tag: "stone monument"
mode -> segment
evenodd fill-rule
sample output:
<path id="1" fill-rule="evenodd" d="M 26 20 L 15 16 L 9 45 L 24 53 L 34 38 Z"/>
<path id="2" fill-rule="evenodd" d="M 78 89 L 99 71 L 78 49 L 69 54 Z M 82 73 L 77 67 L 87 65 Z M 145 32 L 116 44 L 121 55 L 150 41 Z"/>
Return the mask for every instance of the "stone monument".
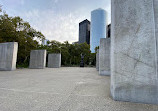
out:
<path id="1" fill-rule="evenodd" d="M 46 50 L 32 50 L 30 56 L 30 63 L 29 68 L 32 69 L 44 69 L 46 65 Z"/>
<path id="2" fill-rule="evenodd" d="M 158 104 L 158 44 L 157 46 L 158 40 L 158 0 L 112 0 L 112 23 L 111 52 L 111 93 L 114 100 L 126 101 L 143 103 Z"/>
<path id="3" fill-rule="evenodd" d="M 61 66 L 61 54 L 49 54 L 48 57 L 48 67 L 51 68 L 60 68 Z"/>
<path id="4" fill-rule="evenodd" d="M 110 38 L 102 38 L 100 39 L 99 54 L 99 73 L 100 75 L 109 76 L 110 74 L 110 41 L 111 43 Z"/>
<path id="5" fill-rule="evenodd" d="M 18 48 L 18 43 L 16 42 L 9 42 L 5 43 L 0 43 L 0 70 L 3 71 L 11 71 L 16 69 L 17 56 Z"/>
<path id="6" fill-rule="evenodd" d="M 97 49 L 96 58 L 96 68 L 98 72 L 99 70 L 99 49 Z"/>

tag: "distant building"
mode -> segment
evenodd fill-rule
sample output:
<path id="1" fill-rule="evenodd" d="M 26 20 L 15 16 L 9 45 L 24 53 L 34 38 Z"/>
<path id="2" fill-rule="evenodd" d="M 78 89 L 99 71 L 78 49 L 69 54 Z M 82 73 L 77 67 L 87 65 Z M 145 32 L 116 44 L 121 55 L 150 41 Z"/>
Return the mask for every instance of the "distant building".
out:
<path id="1" fill-rule="evenodd" d="M 48 41 L 50 40 L 47 39 L 43 39 L 42 41 L 42 45 L 48 45 Z"/>
<path id="2" fill-rule="evenodd" d="M 86 20 L 83 21 L 79 23 L 79 43 L 78 41 L 79 44 L 87 42 L 85 43 L 90 44 L 90 21 L 86 19 Z"/>
<path id="3" fill-rule="evenodd" d="M 101 37 L 102 38 L 106 38 L 107 32 L 106 34 L 107 22 L 107 13 L 104 9 L 98 8 L 100 9 L 97 9 L 91 12 L 91 29 L 90 33 L 91 31 L 90 44 L 91 52 L 94 53 L 95 53 L 95 48 L 99 46 L 100 42 Z"/>
<path id="4" fill-rule="evenodd" d="M 78 44 L 78 40 L 77 42 L 73 42 L 72 44 Z"/>

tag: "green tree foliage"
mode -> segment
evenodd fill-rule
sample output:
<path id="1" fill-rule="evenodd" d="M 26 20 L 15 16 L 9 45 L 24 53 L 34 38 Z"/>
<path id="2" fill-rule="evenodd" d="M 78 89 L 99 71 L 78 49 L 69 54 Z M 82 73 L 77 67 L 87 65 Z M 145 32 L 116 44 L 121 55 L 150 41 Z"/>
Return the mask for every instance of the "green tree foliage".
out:
<path id="1" fill-rule="evenodd" d="M 99 46 L 95 48 L 95 54 L 97 51 L 98 48 L 99 50 Z"/>
<path id="2" fill-rule="evenodd" d="M 29 60 L 28 57 L 29 59 L 30 52 L 32 49 L 36 49 L 38 46 L 39 45 L 37 40 L 35 40 L 36 37 L 39 41 L 40 40 L 45 38 L 43 34 L 42 33 L 37 31 L 31 27 L 29 23 L 24 21 L 19 17 L 10 17 L 5 13 L 1 13 L 0 16 L 0 43 L 5 42 L 18 42 L 19 47 L 18 48 L 18 58 L 17 62 L 19 65 L 24 64 L 28 64 Z"/>
<path id="3" fill-rule="evenodd" d="M 80 44 L 71 44 L 67 41 L 63 43 L 62 43 L 55 41 L 51 41 L 49 45 L 48 46 L 44 46 L 42 45 L 38 48 L 41 49 L 47 49 L 48 53 L 61 53 L 62 57 L 62 65 L 70 66 L 73 65 L 79 65 L 81 60 L 81 54 L 85 55 L 84 56 L 84 60 L 85 64 L 89 65 L 91 63 L 94 65 L 95 60 L 94 62 L 95 57 L 93 56 L 96 54 L 91 54 L 90 47 L 91 46 L 86 43 Z"/>

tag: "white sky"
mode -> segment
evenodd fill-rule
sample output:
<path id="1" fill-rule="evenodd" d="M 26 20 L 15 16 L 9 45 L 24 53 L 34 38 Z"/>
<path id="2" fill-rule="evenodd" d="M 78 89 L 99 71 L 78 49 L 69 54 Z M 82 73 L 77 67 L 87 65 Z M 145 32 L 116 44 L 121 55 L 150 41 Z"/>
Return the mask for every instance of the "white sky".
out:
<path id="1" fill-rule="evenodd" d="M 19 16 L 25 20 L 23 21 L 28 21 L 32 27 L 43 33 L 47 39 L 52 40 L 56 40 L 61 42 L 66 41 L 73 42 L 78 41 L 78 32 L 79 28 L 78 24 L 85 19 L 91 20 L 90 19 L 90 15 L 92 10 L 99 8 L 102 8 L 106 10 L 108 14 L 108 23 L 110 23 L 111 13 L 111 0 L 0 0 L 0 4 L 4 7 L 1 7 L 11 16 Z"/>

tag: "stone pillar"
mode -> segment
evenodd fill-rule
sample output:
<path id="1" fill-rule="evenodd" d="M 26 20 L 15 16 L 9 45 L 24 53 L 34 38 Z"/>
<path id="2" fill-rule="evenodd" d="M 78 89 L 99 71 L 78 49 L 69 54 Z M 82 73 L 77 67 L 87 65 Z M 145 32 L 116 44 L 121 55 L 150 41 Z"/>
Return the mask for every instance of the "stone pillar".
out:
<path id="1" fill-rule="evenodd" d="M 102 75 L 110 75 L 110 41 L 111 43 L 110 38 L 101 38 L 100 40 L 99 55 L 99 74 Z"/>
<path id="2" fill-rule="evenodd" d="M 5 43 L 0 43 L 0 70 L 3 71 L 9 71 L 16 70 L 17 55 L 18 49 L 18 43 L 16 42 L 9 42 Z"/>
<path id="3" fill-rule="evenodd" d="M 60 68 L 61 66 L 61 54 L 49 54 L 48 57 L 48 67 L 51 68 Z"/>
<path id="4" fill-rule="evenodd" d="M 32 50 L 30 56 L 30 63 L 29 68 L 32 69 L 44 69 L 46 65 L 46 50 Z"/>
<path id="5" fill-rule="evenodd" d="M 114 100 L 145 103 L 158 104 L 158 75 L 157 71 L 158 67 L 157 60 L 158 56 L 158 47 L 157 43 L 158 37 L 157 29 L 158 19 L 158 0 L 112 0 L 112 33 L 111 44 L 112 48 L 111 49 L 111 93 Z"/>
<path id="6" fill-rule="evenodd" d="M 97 49 L 96 58 L 96 68 L 98 72 L 99 70 L 99 49 Z"/>

